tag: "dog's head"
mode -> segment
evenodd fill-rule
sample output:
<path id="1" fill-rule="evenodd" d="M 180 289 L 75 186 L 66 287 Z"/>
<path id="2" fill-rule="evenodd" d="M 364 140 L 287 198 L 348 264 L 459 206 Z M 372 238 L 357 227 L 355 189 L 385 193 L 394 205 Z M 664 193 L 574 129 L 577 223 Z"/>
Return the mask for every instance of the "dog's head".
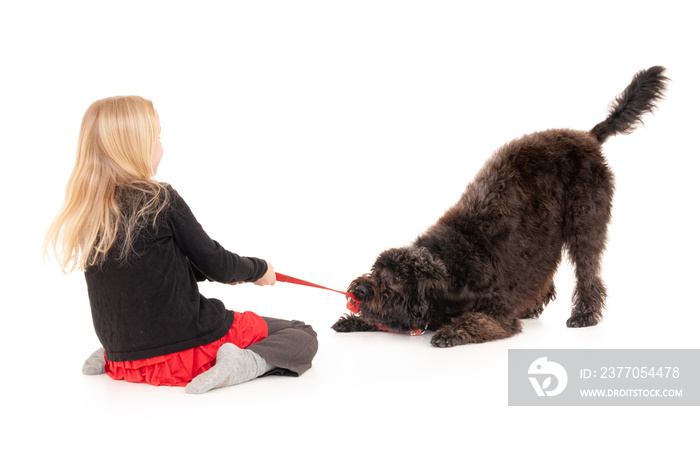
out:
<path id="1" fill-rule="evenodd" d="M 426 248 L 413 246 L 390 249 L 380 254 L 372 268 L 371 272 L 355 279 L 349 287 L 348 291 L 356 296 L 360 303 L 359 307 L 361 319 L 373 324 L 378 324 L 392 331 L 408 331 L 423 330 L 429 322 L 430 306 L 447 291 L 448 276 L 444 263 L 434 257 Z"/>

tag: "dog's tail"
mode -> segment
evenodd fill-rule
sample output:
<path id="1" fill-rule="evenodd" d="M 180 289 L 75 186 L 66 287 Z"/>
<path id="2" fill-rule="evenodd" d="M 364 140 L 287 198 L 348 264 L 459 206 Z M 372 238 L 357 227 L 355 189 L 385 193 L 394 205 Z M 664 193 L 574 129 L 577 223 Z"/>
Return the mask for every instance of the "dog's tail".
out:
<path id="1" fill-rule="evenodd" d="M 641 122 L 641 118 L 644 113 L 651 112 L 656 108 L 656 104 L 664 95 L 668 78 L 662 74 L 666 68 L 659 66 L 655 66 L 645 70 L 638 72 L 628 86 L 613 102 L 608 118 L 594 127 L 591 132 L 597 139 L 600 144 L 604 143 L 611 135 L 631 133 Z"/>

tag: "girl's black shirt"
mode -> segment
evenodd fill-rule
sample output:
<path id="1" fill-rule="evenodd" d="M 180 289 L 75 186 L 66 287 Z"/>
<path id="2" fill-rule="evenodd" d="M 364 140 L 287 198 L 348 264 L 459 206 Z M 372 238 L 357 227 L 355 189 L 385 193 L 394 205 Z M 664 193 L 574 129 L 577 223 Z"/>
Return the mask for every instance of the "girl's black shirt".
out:
<path id="1" fill-rule="evenodd" d="M 234 313 L 226 309 L 220 300 L 206 298 L 199 293 L 197 281 L 209 280 L 223 283 L 254 282 L 263 276 L 267 270 L 267 264 L 264 260 L 239 256 L 228 251 L 207 235 L 185 202 L 173 188 L 168 185 L 169 203 L 158 216 L 155 227 L 151 221 L 142 228 L 134 244 L 134 250 L 125 262 L 118 260 L 115 253 L 110 253 L 104 263 L 89 267 L 85 273 L 95 331 L 106 352 L 108 361 L 131 361 L 169 354 L 213 342 L 226 334 L 233 323 Z"/>

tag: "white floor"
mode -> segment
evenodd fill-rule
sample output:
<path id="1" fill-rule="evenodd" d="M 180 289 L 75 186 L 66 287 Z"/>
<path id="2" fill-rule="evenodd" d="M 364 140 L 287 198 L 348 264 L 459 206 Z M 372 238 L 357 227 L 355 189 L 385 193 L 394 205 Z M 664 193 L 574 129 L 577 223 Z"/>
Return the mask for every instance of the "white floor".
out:
<path id="1" fill-rule="evenodd" d="M 122 11 L 70 1 L 4 4 L 0 9 L 0 40 L 17 45 L 6 51 L 3 72 L 0 150 L 4 157 L 1 238 L 6 248 L 2 280 L 2 420 L 1 449 L 20 463 L 66 458 L 76 462 L 216 461 L 411 462 L 446 459 L 458 462 L 503 462 L 506 458 L 548 462 L 694 462 L 696 407 L 508 407 L 507 352 L 515 348 L 698 348 L 700 253 L 697 237 L 699 151 L 696 144 L 699 70 L 694 46 L 700 37 L 683 1 L 644 9 L 639 2 L 585 2 L 585 7 L 556 3 L 473 6 L 460 2 L 268 2 L 180 8 L 169 2 L 121 2 Z M 385 334 L 335 334 L 329 327 L 344 311 L 345 300 L 335 293 L 281 284 L 273 287 L 202 285 L 203 294 L 222 299 L 232 309 L 307 321 L 317 329 L 321 346 L 312 370 L 299 378 L 268 378 L 194 397 L 177 388 L 157 388 L 80 375 L 82 360 L 97 347 L 82 275 L 63 276 L 53 262 L 41 263 L 39 248 L 45 231 L 58 207 L 73 160 L 80 117 L 94 99 L 131 92 L 152 98 L 161 116 L 165 154 L 157 178 L 175 185 L 211 236 L 233 251 L 270 260 L 278 271 L 340 290 L 367 270 L 380 250 L 409 243 L 453 203 L 492 151 L 515 136 L 551 127 L 590 128 L 605 117 L 606 105 L 639 68 L 664 64 L 673 80 L 666 99 L 634 134 L 611 139 L 604 147 L 618 183 L 603 274 L 609 290 L 607 315 L 600 326 L 577 330 L 566 328 L 573 279 L 567 262 L 557 275 L 558 298 L 537 321 L 526 321 L 523 334 L 495 343 L 446 349 L 431 348 L 428 334 L 419 337 Z"/>
<path id="2" fill-rule="evenodd" d="M 112 381 L 105 376 L 89 377 L 80 375 L 81 359 L 96 346 L 84 332 L 69 328 L 86 326 L 85 309 L 69 314 L 43 311 L 44 324 L 59 331 L 39 329 L 45 347 L 29 346 L 30 365 L 20 359 L 19 380 L 5 380 L 5 409 L 14 427 L 5 436 L 10 447 L 16 447 L 32 457 L 91 455 L 103 452 L 114 456 L 105 462 L 117 462 L 127 457 L 150 460 L 166 457 L 182 463 L 198 457 L 239 459 L 246 458 L 275 462 L 297 455 L 316 463 L 330 459 L 340 462 L 421 461 L 437 455 L 444 458 L 466 453 L 475 458 L 512 457 L 535 451 L 568 456 L 574 462 L 601 458 L 598 453 L 633 460 L 684 456 L 695 437 L 694 428 L 688 426 L 696 417 L 695 407 L 571 407 L 561 408 L 509 407 L 507 403 L 507 351 L 514 348 L 698 348 L 694 328 L 699 319 L 681 299 L 673 299 L 661 305 L 658 317 L 647 311 L 643 301 L 655 299 L 655 291 L 645 296 L 632 289 L 629 296 L 613 289 L 606 321 L 597 327 L 577 330 L 564 327 L 568 310 L 565 296 L 549 307 L 539 321 L 526 321 L 524 333 L 509 340 L 442 350 L 429 346 L 429 333 L 418 337 L 380 333 L 362 334 L 336 334 L 328 328 L 342 311 L 343 297 L 331 293 L 279 284 L 273 289 L 226 289 L 234 300 L 234 292 L 257 293 L 265 315 L 301 318 L 314 325 L 319 333 L 320 349 L 312 370 L 299 378 L 265 378 L 198 396 L 186 395 L 181 388 L 154 387 Z M 559 292 L 569 290 L 563 281 Z"/>

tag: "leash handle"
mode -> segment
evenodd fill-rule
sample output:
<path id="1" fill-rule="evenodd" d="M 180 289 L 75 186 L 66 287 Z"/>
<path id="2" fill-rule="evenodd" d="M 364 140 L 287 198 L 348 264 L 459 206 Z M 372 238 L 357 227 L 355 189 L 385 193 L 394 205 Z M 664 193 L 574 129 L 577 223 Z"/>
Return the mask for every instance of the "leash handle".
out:
<path id="1" fill-rule="evenodd" d="M 276 272 L 276 279 L 278 282 L 282 282 L 322 289 L 331 291 L 342 294 L 349 298 L 352 301 L 348 301 L 346 307 L 348 309 L 355 314 L 359 314 L 359 307 L 360 303 L 358 299 L 351 293 L 341 291 L 332 289 L 315 284 L 310 282 L 304 281 L 300 279 Z"/>

